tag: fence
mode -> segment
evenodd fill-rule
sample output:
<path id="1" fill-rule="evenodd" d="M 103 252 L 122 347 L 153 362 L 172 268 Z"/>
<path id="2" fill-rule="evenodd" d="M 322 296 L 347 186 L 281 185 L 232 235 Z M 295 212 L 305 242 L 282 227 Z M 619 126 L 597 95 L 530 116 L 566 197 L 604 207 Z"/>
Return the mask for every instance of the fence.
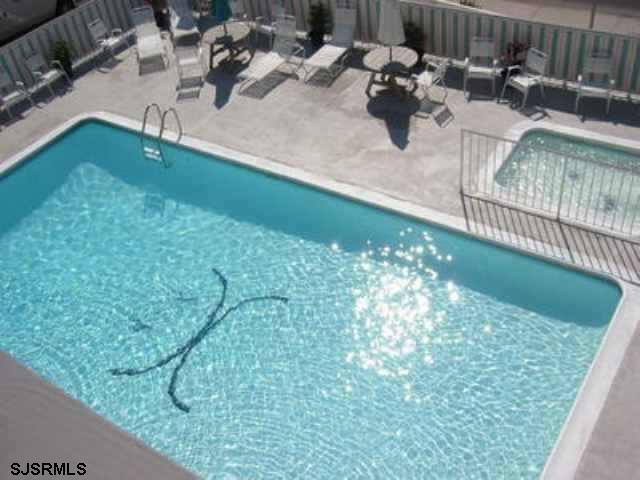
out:
<path id="1" fill-rule="evenodd" d="M 64 15 L 56 18 L 31 31 L 12 42 L 0 48 L 0 67 L 4 68 L 15 81 L 23 81 L 29 87 L 35 82 L 30 73 L 24 66 L 24 58 L 29 56 L 33 52 L 40 52 L 47 61 L 52 61 L 54 43 L 61 40 L 66 42 L 70 49 L 75 64 L 95 52 L 95 47 L 86 24 L 100 17 L 108 28 L 121 28 L 124 32 L 133 27 L 129 14 L 130 5 L 128 0 L 93 0 L 83 4 Z"/>
<path id="2" fill-rule="evenodd" d="M 402 1 L 401 10 L 406 22 L 412 22 L 425 33 L 424 50 L 431 54 L 463 60 L 468 54 L 470 38 L 477 35 L 493 37 L 496 42 L 496 56 L 501 55 L 510 41 L 517 40 L 549 53 L 548 77 L 562 81 L 575 81 L 582 68 L 586 57 L 594 51 L 611 54 L 614 59 L 614 75 L 617 89 L 627 92 L 640 93 L 640 37 L 626 36 L 531 22 L 483 13 L 475 9 L 439 6 Z M 63 39 L 70 45 L 75 60 L 79 60 L 92 52 L 93 47 L 86 24 L 99 16 L 111 27 L 130 29 L 131 23 L 128 13 L 130 6 L 129 0 L 91 0 L 76 9 L 47 23 L 0 49 L 0 64 L 9 71 L 11 76 L 31 85 L 32 79 L 22 66 L 22 58 L 33 50 L 40 50 L 47 59 L 51 58 L 52 45 L 56 40 Z M 356 39 L 366 42 L 375 42 L 379 11 L 379 0 L 349 0 L 357 3 L 358 13 L 356 28 Z M 311 2 L 322 1 L 334 10 L 335 0 L 285 0 L 287 11 L 296 16 L 297 28 L 303 31 L 308 29 L 308 15 Z M 269 0 L 244 0 L 250 17 L 270 16 Z"/>
<path id="3" fill-rule="evenodd" d="M 640 169 L 610 157 L 587 158 L 545 148 L 523 142 L 518 142 L 469 131 L 462 130 L 460 183 L 463 195 L 496 200 L 504 204 L 542 212 L 553 218 L 590 226 L 627 235 L 636 235 L 640 229 Z"/>
<path id="4" fill-rule="evenodd" d="M 575 81 L 582 69 L 585 58 L 594 51 L 603 54 L 610 53 L 614 58 L 614 74 L 616 89 L 628 92 L 640 92 L 640 37 L 618 35 L 533 22 L 486 14 L 474 9 L 439 6 L 402 0 L 401 9 L 405 22 L 412 22 L 424 32 L 426 38 L 424 48 L 427 53 L 457 59 L 463 59 L 468 56 L 470 39 L 474 36 L 489 36 L 496 40 L 496 56 L 502 55 L 508 43 L 516 40 L 549 53 L 548 77 L 563 81 Z M 356 35 L 360 41 L 375 42 L 379 15 L 379 0 L 351 0 L 357 2 L 358 12 Z M 298 30 L 307 30 L 310 3 L 318 0 L 285 0 L 287 11 L 296 16 Z M 269 0 L 245 0 L 252 17 L 269 14 Z M 332 8 L 336 0 L 320 0 Z"/>

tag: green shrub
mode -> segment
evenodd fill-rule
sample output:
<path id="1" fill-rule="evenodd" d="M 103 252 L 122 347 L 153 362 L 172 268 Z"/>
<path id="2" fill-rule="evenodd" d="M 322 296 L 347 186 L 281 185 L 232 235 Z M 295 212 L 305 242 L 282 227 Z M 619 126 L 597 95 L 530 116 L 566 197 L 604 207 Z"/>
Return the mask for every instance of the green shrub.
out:
<path id="1" fill-rule="evenodd" d="M 59 61 L 66 73 L 71 77 L 73 76 L 72 62 L 70 49 L 65 41 L 60 40 L 54 44 L 53 53 L 53 58 L 58 61 Z"/>

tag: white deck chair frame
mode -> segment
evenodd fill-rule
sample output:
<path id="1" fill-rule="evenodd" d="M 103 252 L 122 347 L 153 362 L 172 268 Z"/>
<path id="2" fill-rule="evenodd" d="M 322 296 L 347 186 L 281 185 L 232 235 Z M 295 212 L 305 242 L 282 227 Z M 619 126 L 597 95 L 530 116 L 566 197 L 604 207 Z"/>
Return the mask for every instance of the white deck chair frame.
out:
<path id="1" fill-rule="evenodd" d="M 606 114 L 609 114 L 615 83 L 613 76 L 613 58 L 609 55 L 605 56 L 601 55 L 591 55 L 585 61 L 582 74 L 578 75 L 575 105 L 575 112 L 578 113 L 580 102 L 584 97 L 606 99 Z"/>
<path id="2" fill-rule="evenodd" d="M 281 0 L 272 0 L 269 4 L 269 17 L 259 16 L 255 18 L 255 26 L 256 34 L 264 34 L 268 39 L 269 48 L 272 49 L 274 40 L 275 30 L 278 20 L 282 19 L 286 14 L 286 10 L 284 2 Z"/>
<path id="3" fill-rule="evenodd" d="M 10 119 L 14 118 L 10 108 L 26 99 L 30 101 L 32 108 L 36 106 L 31 96 L 24 83 L 20 81 L 14 81 L 7 72 L 0 70 L 0 111 L 6 111 Z"/>
<path id="4" fill-rule="evenodd" d="M 418 75 L 412 75 L 409 86 L 411 90 L 421 89 L 423 93 L 423 97 L 421 101 L 421 106 L 424 104 L 425 100 L 431 102 L 432 100 L 430 93 L 431 89 L 435 87 L 440 87 L 443 91 L 444 95 L 440 103 L 446 106 L 446 100 L 448 96 L 448 92 L 445 80 L 447 71 L 451 64 L 451 60 L 447 59 L 437 63 L 425 59 L 426 63 L 426 67 L 425 71 Z"/>
<path id="5" fill-rule="evenodd" d="M 354 4 L 354 8 L 348 8 L 336 7 L 334 17 L 334 25 L 331 40 L 316 52 L 308 59 L 304 62 L 305 72 L 305 82 L 309 80 L 318 70 L 328 71 L 329 77 L 328 85 L 345 69 L 345 65 L 353 50 L 357 11 Z"/>
<path id="6" fill-rule="evenodd" d="M 88 29 L 97 49 L 107 53 L 115 60 L 115 50 L 120 46 L 125 43 L 130 46 L 128 38 L 120 28 L 116 28 L 108 30 L 101 18 L 96 18 L 87 24 Z"/>
<path id="7" fill-rule="evenodd" d="M 273 49 L 269 53 L 253 61 L 247 69 L 239 75 L 243 79 L 239 89 L 241 91 L 251 84 L 255 83 L 263 79 L 284 65 L 290 65 L 290 74 L 295 74 L 303 64 L 305 58 L 301 58 L 298 63 L 293 60 L 299 55 L 303 55 L 304 51 L 303 47 L 297 43 L 296 28 L 296 21 L 295 17 L 289 16 L 284 16 L 278 23 L 275 34 Z"/>
<path id="8" fill-rule="evenodd" d="M 61 64 L 58 60 L 53 60 L 49 65 L 44 59 L 42 55 L 38 52 L 34 52 L 29 57 L 25 58 L 25 65 L 28 69 L 33 79 L 34 83 L 32 91 L 40 90 L 40 88 L 47 87 L 52 97 L 55 97 L 55 92 L 53 88 L 53 83 L 59 79 L 64 78 L 69 86 L 72 87 L 72 82 Z"/>
<path id="9" fill-rule="evenodd" d="M 201 88 L 204 84 L 205 73 L 202 63 L 202 49 L 200 45 L 195 46 L 176 46 L 174 51 L 178 77 L 177 89 L 182 90 L 186 88 Z"/>
<path id="10" fill-rule="evenodd" d="M 130 10 L 131 16 L 135 28 L 136 42 L 136 54 L 139 67 L 139 73 L 141 73 L 144 65 L 155 61 L 156 59 L 160 58 L 165 69 L 167 68 L 170 62 L 168 52 L 161 32 L 157 26 L 155 20 L 155 16 L 151 7 L 144 6 Z"/>
<path id="11" fill-rule="evenodd" d="M 523 94 L 523 100 L 520 108 L 524 108 L 526 104 L 530 90 L 534 87 L 539 86 L 544 103 L 545 97 L 543 80 L 546 69 L 548 58 L 547 54 L 534 48 L 530 48 L 527 53 L 524 66 L 512 66 L 507 68 L 507 77 L 504 84 L 500 98 L 502 100 L 506 91 L 507 87 L 511 86 Z M 521 69 L 521 73 L 512 74 L 517 69 Z"/>
<path id="12" fill-rule="evenodd" d="M 464 67 L 464 73 L 463 90 L 465 98 L 470 101 L 471 97 L 471 93 L 467 94 L 468 81 L 474 79 L 490 80 L 492 85 L 492 94 L 495 98 L 496 92 L 496 80 L 499 74 L 498 67 L 498 61 L 495 57 L 495 41 L 491 38 L 475 37 L 471 39 L 469 55 L 465 60 Z"/>
<path id="13" fill-rule="evenodd" d="M 170 16 L 170 31 L 172 40 L 175 46 L 186 38 L 193 38 L 196 42 L 187 42 L 188 44 L 197 43 L 200 39 L 200 32 L 197 25 L 193 10 L 188 0 L 168 0 L 168 4 Z"/>

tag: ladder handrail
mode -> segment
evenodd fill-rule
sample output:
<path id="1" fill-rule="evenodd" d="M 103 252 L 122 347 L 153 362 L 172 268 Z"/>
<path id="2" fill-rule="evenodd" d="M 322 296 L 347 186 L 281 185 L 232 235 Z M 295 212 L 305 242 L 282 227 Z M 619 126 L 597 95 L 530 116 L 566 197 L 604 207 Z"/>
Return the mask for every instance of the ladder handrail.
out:
<path id="1" fill-rule="evenodd" d="M 164 111 L 162 115 L 160 132 L 158 138 L 162 140 L 166 124 L 166 117 L 168 113 L 172 112 L 177 124 L 178 128 L 178 136 L 175 141 L 175 143 L 179 143 L 183 135 L 183 130 L 181 122 L 178 114 L 175 108 L 172 107 Z"/>
<path id="2" fill-rule="evenodd" d="M 155 109 L 158 114 L 158 118 L 162 120 L 163 115 L 160 106 L 156 103 L 152 103 L 148 105 L 147 105 L 145 109 L 141 131 L 141 136 L 144 136 L 146 129 L 147 122 L 148 118 L 148 115 L 151 109 L 155 107 Z"/>

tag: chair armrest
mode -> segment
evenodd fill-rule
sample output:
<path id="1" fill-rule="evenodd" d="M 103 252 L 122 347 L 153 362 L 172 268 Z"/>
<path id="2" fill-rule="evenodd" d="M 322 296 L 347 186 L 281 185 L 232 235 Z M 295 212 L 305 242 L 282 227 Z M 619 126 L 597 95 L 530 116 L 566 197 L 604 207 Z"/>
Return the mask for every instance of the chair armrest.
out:
<path id="1" fill-rule="evenodd" d="M 523 68 L 522 67 L 521 65 L 514 65 L 506 67 L 509 74 L 514 70 L 519 69 Z"/>
<path id="2" fill-rule="evenodd" d="M 302 52 L 304 57 L 305 50 L 303 46 L 299 45 L 298 45 L 293 48 L 293 53 L 297 53 Z"/>
<path id="3" fill-rule="evenodd" d="M 118 36 L 122 35 L 123 32 L 121 28 L 115 28 L 111 30 L 111 35 L 114 36 Z"/>

